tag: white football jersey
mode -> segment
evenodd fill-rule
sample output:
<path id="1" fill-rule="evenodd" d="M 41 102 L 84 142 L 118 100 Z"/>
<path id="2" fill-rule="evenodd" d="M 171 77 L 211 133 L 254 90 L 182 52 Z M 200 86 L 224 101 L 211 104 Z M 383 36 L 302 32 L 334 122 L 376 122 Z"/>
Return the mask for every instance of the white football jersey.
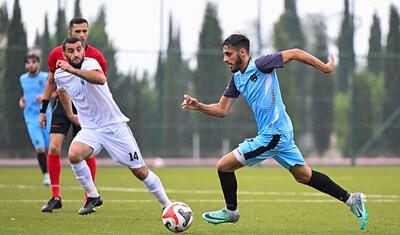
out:
<path id="1" fill-rule="evenodd" d="M 114 100 L 107 84 L 107 82 L 103 85 L 90 83 L 83 79 L 77 76 L 57 68 L 55 72 L 55 80 L 59 90 L 68 92 L 77 110 L 80 123 L 82 128 L 97 128 L 107 126 L 107 125 L 130 121 L 120 110 Z M 96 71 L 102 71 L 102 70 L 98 62 L 92 58 L 85 58 L 81 66 L 81 70 Z"/>

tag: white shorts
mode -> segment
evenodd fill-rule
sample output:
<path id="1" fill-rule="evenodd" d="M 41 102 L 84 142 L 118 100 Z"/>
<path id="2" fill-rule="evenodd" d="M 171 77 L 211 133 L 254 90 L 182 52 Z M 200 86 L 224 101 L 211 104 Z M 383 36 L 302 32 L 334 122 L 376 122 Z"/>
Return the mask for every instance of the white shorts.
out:
<path id="1" fill-rule="evenodd" d="M 122 164 L 131 168 L 139 168 L 145 165 L 145 164 L 135 139 L 128 125 L 124 122 L 123 122 L 96 129 L 81 129 L 73 140 L 73 142 L 76 141 L 81 142 L 93 148 L 93 154 L 96 155 L 102 150 L 103 146 L 114 161 Z"/>

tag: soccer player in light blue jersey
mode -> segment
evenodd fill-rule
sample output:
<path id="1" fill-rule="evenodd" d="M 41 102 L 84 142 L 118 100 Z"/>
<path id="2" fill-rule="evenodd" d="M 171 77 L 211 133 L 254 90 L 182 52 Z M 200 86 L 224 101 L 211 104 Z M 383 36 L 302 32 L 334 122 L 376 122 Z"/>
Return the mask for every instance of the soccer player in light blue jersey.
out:
<path id="1" fill-rule="evenodd" d="M 326 64 L 306 52 L 299 49 L 293 49 L 263 56 L 257 59 L 251 58 L 249 53 L 250 41 L 246 36 L 239 34 L 232 34 L 223 43 L 224 62 L 228 64 L 233 75 L 229 84 L 218 103 L 212 104 L 204 104 L 185 94 L 182 109 L 196 110 L 208 115 L 218 117 L 225 117 L 228 113 L 235 100 L 241 94 L 247 101 L 254 112 L 255 117 L 258 127 L 258 134 L 255 138 L 247 139 L 231 152 L 221 158 L 217 164 L 218 174 L 227 207 L 217 211 L 207 212 L 202 215 L 205 221 L 215 224 L 226 223 L 236 223 L 240 216 L 237 206 L 237 183 L 234 171 L 246 166 L 252 166 L 268 158 L 273 158 L 290 172 L 297 182 L 310 186 L 347 204 L 352 212 L 357 216 L 361 230 L 366 228 L 368 214 L 365 207 L 366 197 L 363 193 L 349 193 L 334 182 L 326 175 L 311 169 L 307 165 L 293 139 L 293 129 L 291 121 L 286 111 L 280 92 L 278 80 L 275 69 L 282 67 L 291 60 L 295 60 L 311 66 L 325 73 L 331 73 L 334 68 L 334 59 L 332 55 Z"/>
<path id="2" fill-rule="evenodd" d="M 46 129 L 41 128 L 38 122 L 40 106 L 41 106 L 42 96 L 47 79 L 48 73 L 39 71 L 40 57 L 34 54 L 30 54 L 25 57 L 25 68 L 27 72 L 20 76 L 20 81 L 24 95 L 20 98 L 19 103 L 20 107 L 24 110 L 24 117 L 31 140 L 37 154 L 37 158 L 44 177 L 43 185 L 50 186 L 50 180 L 47 168 L 47 151 L 49 147 L 49 143 L 50 139 L 49 135 L 50 125 L 48 125 Z M 49 106 L 46 111 L 47 117 L 51 119 L 51 109 Z"/>

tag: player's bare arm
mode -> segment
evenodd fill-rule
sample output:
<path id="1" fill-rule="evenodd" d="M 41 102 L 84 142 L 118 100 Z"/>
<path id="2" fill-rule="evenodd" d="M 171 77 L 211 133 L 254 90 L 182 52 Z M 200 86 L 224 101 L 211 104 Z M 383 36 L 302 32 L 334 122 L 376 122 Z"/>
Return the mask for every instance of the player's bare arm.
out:
<path id="1" fill-rule="evenodd" d="M 334 62 L 334 58 L 332 54 L 330 55 L 330 59 L 328 63 L 326 63 L 326 64 L 317 58 L 310 54 L 302 50 L 298 49 L 292 49 L 288 50 L 282 51 L 283 63 L 285 64 L 292 60 L 296 60 L 314 67 L 321 71 L 321 72 L 328 73 L 332 72 L 335 66 Z"/>
<path id="2" fill-rule="evenodd" d="M 19 105 L 21 109 L 24 109 L 25 107 L 25 100 L 24 96 L 21 96 L 19 100 Z"/>
<path id="3" fill-rule="evenodd" d="M 221 98 L 219 102 L 214 104 L 205 104 L 201 103 L 195 98 L 191 97 L 188 95 L 184 95 L 184 100 L 182 104 L 182 108 L 185 109 L 196 110 L 208 115 L 216 117 L 224 118 L 229 112 L 231 107 L 235 100 L 234 98 L 230 98 L 223 96 Z"/>
<path id="4" fill-rule="evenodd" d="M 57 63 L 57 67 L 60 68 L 65 71 L 75 75 L 91 83 L 102 85 L 104 85 L 106 81 L 106 78 L 104 74 L 97 71 L 93 71 L 81 70 L 73 67 L 66 61 L 62 60 L 58 60 Z"/>
<path id="5" fill-rule="evenodd" d="M 64 91 L 59 91 L 59 99 L 61 103 L 62 107 L 63 106 L 68 118 L 74 125 L 79 126 L 80 126 L 80 123 L 77 115 L 73 113 L 72 104 L 71 99 L 68 93 Z"/>
<path id="6" fill-rule="evenodd" d="M 48 101 L 52 98 L 55 93 L 54 91 L 55 83 L 54 76 L 54 72 L 49 71 L 48 76 L 44 90 L 44 91 L 42 99 L 42 106 L 43 104 L 43 100 Z M 46 112 L 40 112 L 39 119 L 39 123 L 42 128 L 46 129 L 47 127 L 47 119 Z"/>

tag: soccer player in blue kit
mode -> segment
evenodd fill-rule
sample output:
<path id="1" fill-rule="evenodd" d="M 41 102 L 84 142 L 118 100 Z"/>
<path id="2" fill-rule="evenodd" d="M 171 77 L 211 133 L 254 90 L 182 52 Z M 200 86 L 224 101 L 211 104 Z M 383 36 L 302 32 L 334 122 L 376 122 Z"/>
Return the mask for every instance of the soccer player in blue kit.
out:
<path id="1" fill-rule="evenodd" d="M 241 34 L 232 34 L 223 43 L 224 62 L 228 64 L 233 75 L 229 84 L 218 103 L 212 104 L 204 104 L 185 94 L 182 109 L 196 110 L 208 115 L 222 118 L 226 116 L 235 100 L 241 94 L 247 101 L 254 112 L 255 117 L 258 127 L 258 134 L 255 138 L 247 139 L 231 152 L 221 158 L 217 164 L 218 174 L 227 207 L 217 211 L 207 212 L 202 215 L 205 221 L 215 224 L 226 223 L 236 223 L 240 216 L 237 206 L 237 183 L 234 171 L 246 166 L 251 166 L 268 158 L 273 158 L 290 172 L 297 182 L 310 186 L 343 202 L 349 206 L 351 212 L 357 216 L 361 230 L 365 229 L 368 215 L 365 207 L 366 197 L 363 193 L 355 193 L 351 194 L 339 186 L 326 175 L 311 169 L 307 165 L 293 139 L 293 127 L 282 100 L 275 68 L 280 68 L 290 61 L 295 60 L 311 66 L 325 73 L 331 73 L 334 68 L 334 57 L 330 55 L 330 61 L 326 64 L 313 56 L 299 49 L 292 49 L 268 55 L 255 59 L 251 58 L 249 53 L 250 43 L 249 39 Z"/>
<path id="2" fill-rule="evenodd" d="M 39 114 L 44 88 L 48 77 L 48 73 L 39 71 L 40 57 L 34 54 L 30 54 L 25 57 L 25 69 L 28 71 L 20 76 L 20 81 L 24 95 L 20 98 L 19 103 L 20 107 L 24 110 L 24 117 L 30 137 L 36 151 L 38 162 L 44 176 L 43 185 L 50 186 L 50 180 L 47 168 L 47 152 L 49 145 L 50 138 L 49 136 L 50 124 L 47 125 L 47 129 L 41 128 L 38 122 Z M 46 117 L 51 119 L 51 109 L 49 106 L 46 111 Z"/>

